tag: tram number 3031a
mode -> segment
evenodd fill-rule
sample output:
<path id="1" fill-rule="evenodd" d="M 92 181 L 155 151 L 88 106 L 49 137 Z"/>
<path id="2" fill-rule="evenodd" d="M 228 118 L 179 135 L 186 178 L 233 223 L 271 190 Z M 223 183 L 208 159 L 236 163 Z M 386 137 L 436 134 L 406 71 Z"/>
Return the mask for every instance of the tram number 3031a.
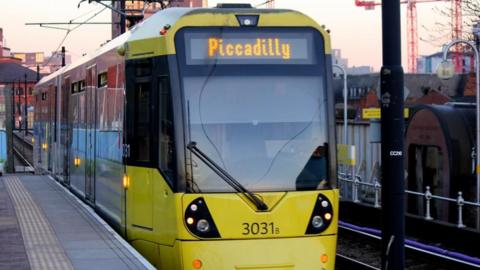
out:
<path id="1" fill-rule="evenodd" d="M 280 229 L 272 222 L 266 223 L 268 222 L 263 222 L 259 223 L 256 222 L 252 223 L 242 223 L 243 230 L 242 233 L 244 235 L 259 235 L 276 234 L 280 234 Z"/>

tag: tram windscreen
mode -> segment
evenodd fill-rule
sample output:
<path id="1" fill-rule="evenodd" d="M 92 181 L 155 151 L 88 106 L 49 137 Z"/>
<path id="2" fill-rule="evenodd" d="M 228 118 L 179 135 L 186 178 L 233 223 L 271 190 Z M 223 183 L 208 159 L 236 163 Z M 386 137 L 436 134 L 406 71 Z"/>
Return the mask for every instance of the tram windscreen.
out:
<path id="1" fill-rule="evenodd" d="M 243 63 L 226 65 L 207 64 L 190 67 L 187 62 L 182 73 L 182 82 L 187 116 L 188 140 L 196 142 L 199 149 L 249 190 L 260 191 L 314 190 L 329 187 L 327 174 L 328 168 L 327 145 L 327 101 L 322 70 L 318 65 L 304 65 L 300 68 L 296 65 L 270 64 L 261 69 L 254 63 L 247 64 Z M 235 192 L 214 171 L 194 155 L 189 155 L 193 180 L 189 189 L 196 192 Z M 305 59 L 310 63 L 316 62 L 320 59 Z"/>

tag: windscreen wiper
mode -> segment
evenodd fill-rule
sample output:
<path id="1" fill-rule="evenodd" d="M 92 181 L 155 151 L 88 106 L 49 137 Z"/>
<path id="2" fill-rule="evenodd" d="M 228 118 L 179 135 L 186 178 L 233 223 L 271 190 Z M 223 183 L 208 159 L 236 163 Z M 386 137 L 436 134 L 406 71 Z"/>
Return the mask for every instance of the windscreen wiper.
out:
<path id="1" fill-rule="evenodd" d="M 202 151 L 196 146 L 196 142 L 191 141 L 187 146 L 187 150 L 188 149 L 218 175 L 228 184 L 238 192 L 242 193 L 255 205 L 258 210 L 263 211 L 268 210 L 268 206 L 254 194 L 243 186 L 241 183 L 236 180 L 227 172 L 212 160 Z"/>

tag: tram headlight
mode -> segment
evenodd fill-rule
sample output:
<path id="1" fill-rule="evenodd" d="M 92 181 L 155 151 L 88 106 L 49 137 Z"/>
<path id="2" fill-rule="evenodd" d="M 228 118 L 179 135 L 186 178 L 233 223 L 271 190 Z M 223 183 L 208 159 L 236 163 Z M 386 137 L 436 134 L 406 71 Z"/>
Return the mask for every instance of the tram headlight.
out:
<path id="1" fill-rule="evenodd" d="M 326 196 L 322 194 L 318 194 L 317 199 L 312 212 L 311 216 L 310 221 L 307 227 L 306 234 L 319 234 L 326 230 L 329 226 L 333 219 L 333 209 L 332 205 Z"/>
<path id="2" fill-rule="evenodd" d="M 196 226 L 197 230 L 203 233 L 205 233 L 209 231 L 210 229 L 210 225 L 208 221 L 204 219 L 202 219 L 198 221 Z"/>
<path id="3" fill-rule="evenodd" d="M 322 217 L 317 215 L 312 218 L 312 222 L 311 222 L 313 227 L 319 229 L 317 228 L 321 228 L 324 223 L 323 219 L 322 218 Z"/>
<path id="4" fill-rule="evenodd" d="M 185 214 L 184 218 L 185 220 L 185 224 L 189 231 L 194 235 L 201 238 L 220 238 L 220 235 L 218 231 L 204 199 L 205 198 L 200 197 L 192 201 L 185 209 Z"/>

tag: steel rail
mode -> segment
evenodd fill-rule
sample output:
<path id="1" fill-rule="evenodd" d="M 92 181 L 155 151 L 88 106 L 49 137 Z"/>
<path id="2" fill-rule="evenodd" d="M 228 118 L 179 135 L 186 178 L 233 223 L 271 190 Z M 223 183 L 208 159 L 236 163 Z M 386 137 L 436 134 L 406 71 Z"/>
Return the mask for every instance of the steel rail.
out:
<path id="1" fill-rule="evenodd" d="M 440 254 L 430 251 L 405 243 L 405 247 L 413 251 L 417 252 L 421 254 L 430 256 L 442 259 L 446 261 L 462 264 L 464 266 L 474 267 L 478 269 L 480 269 L 480 265 L 468 262 L 442 254 Z M 340 225 L 338 225 L 339 228 L 352 232 L 368 237 L 373 238 L 378 240 L 382 239 L 379 236 L 351 228 Z"/>
<path id="2" fill-rule="evenodd" d="M 16 147 L 13 147 L 13 151 L 15 152 L 14 154 L 19 158 L 22 160 L 19 160 L 28 166 L 23 166 L 25 167 L 29 167 L 33 169 L 33 167 L 31 163 L 20 153 Z"/>
<path id="3" fill-rule="evenodd" d="M 380 270 L 380 269 L 362 262 L 351 258 L 347 256 L 337 253 L 336 256 L 336 265 L 341 267 L 342 268 L 344 267 L 349 269 L 364 270 Z"/>

